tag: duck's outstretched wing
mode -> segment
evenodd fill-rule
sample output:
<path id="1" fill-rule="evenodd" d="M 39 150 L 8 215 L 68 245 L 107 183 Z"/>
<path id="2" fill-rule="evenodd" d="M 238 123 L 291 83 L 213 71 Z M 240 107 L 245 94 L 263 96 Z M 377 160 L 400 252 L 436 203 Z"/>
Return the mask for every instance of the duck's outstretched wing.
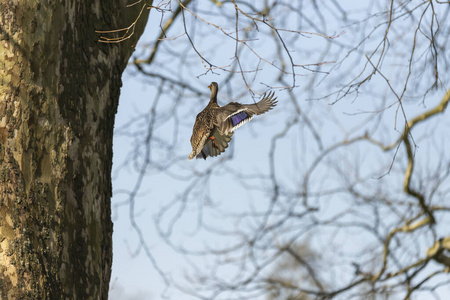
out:
<path id="1" fill-rule="evenodd" d="M 218 127 L 214 127 L 214 128 L 204 144 L 203 148 L 200 152 L 195 158 L 201 158 L 205 159 L 209 156 L 214 157 L 220 155 L 228 147 L 228 143 L 231 141 L 232 131 L 230 134 L 226 135 L 221 134 L 217 128 Z"/>
<path id="2" fill-rule="evenodd" d="M 277 104 L 276 97 L 274 97 L 274 92 L 270 92 L 272 93 L 264 94 L 262 100 L 254 104 L 242 104 L 234 102 L 228 104 L 224 106 L 217 109 L 217 113 L 215 123 L 214 125 L 217 126 L 222 134 L 227 135 L 232 132 L 243 124 L 251 120 L 254 115 L 259 115 L 264 113 L 272 109 Z"/>

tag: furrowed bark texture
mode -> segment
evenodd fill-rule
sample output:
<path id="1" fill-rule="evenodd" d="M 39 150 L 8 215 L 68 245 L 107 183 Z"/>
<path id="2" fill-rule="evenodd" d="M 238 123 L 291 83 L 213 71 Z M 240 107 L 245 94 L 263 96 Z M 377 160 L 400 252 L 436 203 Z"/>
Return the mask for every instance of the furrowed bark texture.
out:
<path id="1" fill-rule="evenodd" d="M 125 0 L 107 1 L 10 1 L 0 0 L 0 149 L 0 299 L 106 299 L 108 293 L 112 255 L 112 224 L 110 214 L 112 147 L 113 126 L 120 90 L 122 73 L 133 50 L 132 46 L 141 34 L 148 15 L 148 9 L 142 16 L 133 38 L 122 43 L 112 44 L 100 44 L 95 30 L 107 30 L 121 28 L 133 22 L 141 7 L 126 8 Z"/>

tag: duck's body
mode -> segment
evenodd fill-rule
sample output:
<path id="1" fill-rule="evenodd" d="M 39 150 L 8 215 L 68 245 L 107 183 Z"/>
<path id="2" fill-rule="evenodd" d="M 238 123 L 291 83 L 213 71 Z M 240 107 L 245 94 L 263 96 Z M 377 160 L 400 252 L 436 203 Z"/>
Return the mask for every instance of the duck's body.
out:
<path id="1" fill-rule="evenodd" d="M 254 115 L 258 115 L 266 112 L 274 107 L 277 102 L 273 92 L 267 95 L 263 95 L 263 99 L 257 103 L 248 105 L 232 102 L 222 107 L 218 106 L 217 101 L 218 85 L 213 81 L 209 87 L 211 91 L 211 97 L 210 101 L 203 111 L 198 114 L 195 122 L 191 139 L 192 151 L 189 157 L 189 161 L 195 157 L 205 159 L 209 156 L 213 157 L 221 154 L 227 148 L 235 129 L 236 129 L 246 122 L 250 121 Z"/>

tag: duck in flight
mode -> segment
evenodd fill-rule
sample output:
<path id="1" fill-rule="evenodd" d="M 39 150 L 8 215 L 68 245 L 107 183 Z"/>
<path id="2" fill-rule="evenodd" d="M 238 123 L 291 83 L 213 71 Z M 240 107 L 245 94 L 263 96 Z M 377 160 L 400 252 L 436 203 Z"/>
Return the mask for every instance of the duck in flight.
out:
<path id="1" fill-rule="evenodd" d="M 273 92 L 263 95 L 262 99 L 257 103 L 253 104 L 243 104 L 232 102 L 224 106 L 220 107 L 217 103 L 218 83 L 212 82 L 208 87 L 211 91 L 211 97 L 208 104 L 197 116 L 193 129 L 193 133 L 191 139 L 192 151 L 189 156 L 189 161 L 195 157 L 205 159 L 209 156 L 213 157 L 221 154 L 227 148 L 235 129 L 239 128 L 243 124 L 253 119 L 254 115 L 260 115 L 270 110 L 276 106 L 277 102 Z"/>

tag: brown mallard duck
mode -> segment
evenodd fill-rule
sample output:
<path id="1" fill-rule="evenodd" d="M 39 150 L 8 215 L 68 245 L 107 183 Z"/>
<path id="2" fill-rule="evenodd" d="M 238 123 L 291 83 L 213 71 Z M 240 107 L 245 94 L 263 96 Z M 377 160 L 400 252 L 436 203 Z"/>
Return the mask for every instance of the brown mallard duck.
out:
<path id="1" fill-rule="evenodd" d="M 211 91 L 211 96 L 210 101 L 203 111 L 198 114 L 193 129 L 193 133 L 191 139 L 192 151 L 189 156 L 189 161 L 195 157 L 205 159 L 209 156 L 213 157 L 221 154 L 227 148 L 235 129 L 239 128 L 243 124 L 251 120 L 253 116 L 262 114 L 272 109 L 277 103 L 276 98 L 273 92 L 263 95 L 262 100 L 254 104 L 243 104 L 232 102 L 222 107 L 217 104 L 218 83 L 212 82 L 208 87 Z"/>

